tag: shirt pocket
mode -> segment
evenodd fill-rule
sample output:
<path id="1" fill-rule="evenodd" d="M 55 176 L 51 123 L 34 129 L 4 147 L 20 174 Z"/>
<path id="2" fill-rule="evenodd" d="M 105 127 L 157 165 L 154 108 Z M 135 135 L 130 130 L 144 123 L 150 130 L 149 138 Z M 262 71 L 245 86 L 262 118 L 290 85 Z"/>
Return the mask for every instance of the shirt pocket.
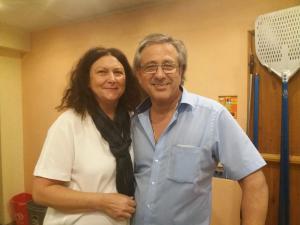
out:
<path id="1" fill-rule="evenodd" d="M 171 151 L 170 156 L 168 167 L 167 176 L 168 178 L 177 182 L 181 182 L 194 183 L 197 178 L 198 177 L 201 170 L 201 161 L 204 159 L 201 159 L 201 148 L 193 146 L 179 145 L 175 145 L 177 146 L 173 146 Z"/>

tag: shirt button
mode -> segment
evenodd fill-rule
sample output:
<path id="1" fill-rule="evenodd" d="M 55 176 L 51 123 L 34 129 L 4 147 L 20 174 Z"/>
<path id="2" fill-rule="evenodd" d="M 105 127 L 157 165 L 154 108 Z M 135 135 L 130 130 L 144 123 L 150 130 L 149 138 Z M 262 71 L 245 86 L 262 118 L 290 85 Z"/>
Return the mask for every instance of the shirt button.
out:
<path id="1" fill-rule="evenodd" d="M 150 209 L 151 209 L 151 204 L 147 204 L 147 208 Z"/>
<path id="2" fill-rule="evenodd" d="M 151 184 L 154 185 L 155 183 L 155 181 L 152 181 Z"/>
<path id="3" fill-rule="evenodd" d="M 157 159 L 153 160 L 157 163 L 160 161 Z"/>

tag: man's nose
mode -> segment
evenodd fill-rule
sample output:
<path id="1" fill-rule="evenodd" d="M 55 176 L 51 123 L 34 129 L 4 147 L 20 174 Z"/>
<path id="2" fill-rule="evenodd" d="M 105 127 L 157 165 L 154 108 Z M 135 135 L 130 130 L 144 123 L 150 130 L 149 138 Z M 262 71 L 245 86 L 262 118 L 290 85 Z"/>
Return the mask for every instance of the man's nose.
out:
<path id="1" fill-rule="evenodd" d="M 157 70 L 155 74 L 155 78 L 160 79 L 166 78 L 165 77 L 165 73 L 160 65 L 159 67 L 158 65 Z"/>

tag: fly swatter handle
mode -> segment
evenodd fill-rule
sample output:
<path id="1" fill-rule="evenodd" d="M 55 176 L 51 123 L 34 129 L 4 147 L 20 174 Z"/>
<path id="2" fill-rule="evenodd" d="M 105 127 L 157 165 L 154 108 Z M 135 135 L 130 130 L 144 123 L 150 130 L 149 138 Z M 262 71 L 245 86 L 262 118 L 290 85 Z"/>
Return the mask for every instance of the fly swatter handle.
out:
<path id="1" fill-rule="evenodd" d="M 279 199 L 279 225 L 289 225 L 289 146 L 288 123 L 288 81 L 283 78 L 282 87 L 282 109 L 281 132 L 281 141 L 280 164 L 280 185 L 279 190 L 280 188 Z"/>
<path id="2" fill-rule="evenodd" d="M 254 77 L 254 96 L 253 119 L 253 143 L 258 150 L 258 138 L 259 128 L 258 130 L 259 122 L 259 75 L 256 73 Z"/>

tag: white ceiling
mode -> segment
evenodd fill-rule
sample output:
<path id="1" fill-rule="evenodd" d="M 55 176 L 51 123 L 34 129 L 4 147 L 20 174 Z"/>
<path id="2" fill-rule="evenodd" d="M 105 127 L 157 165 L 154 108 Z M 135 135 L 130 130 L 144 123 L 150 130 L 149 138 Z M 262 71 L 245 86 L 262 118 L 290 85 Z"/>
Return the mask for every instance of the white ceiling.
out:
<path id="1" fill-rule="evenodd" d="M 44 29 L 73 21 L 78 21 L 105 14 L 124 9 L 134 8 L 148 4 L 157 4 L 155 3 L 171 0 L 0 0 L 0 24 L 18 27 L 23 29 L 29 32 Z"/>

